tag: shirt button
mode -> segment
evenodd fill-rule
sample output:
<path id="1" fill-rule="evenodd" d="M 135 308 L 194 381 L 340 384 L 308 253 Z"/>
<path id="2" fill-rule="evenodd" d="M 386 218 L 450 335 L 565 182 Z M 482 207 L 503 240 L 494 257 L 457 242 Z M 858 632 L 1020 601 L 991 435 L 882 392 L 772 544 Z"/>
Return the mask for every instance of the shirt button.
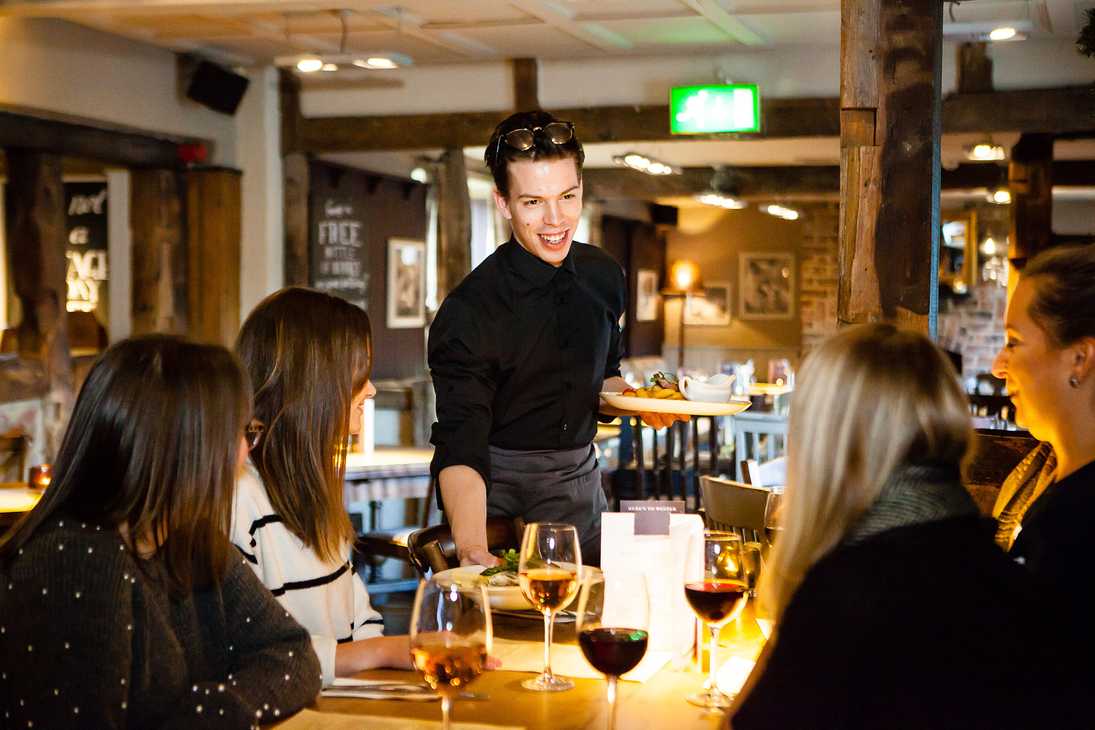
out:
<path id="1" fill-rule="evenodd" d="M 562 431 L 566 432 L 568 429 L 568 424 L 564 423 L 562 426 Z"/>

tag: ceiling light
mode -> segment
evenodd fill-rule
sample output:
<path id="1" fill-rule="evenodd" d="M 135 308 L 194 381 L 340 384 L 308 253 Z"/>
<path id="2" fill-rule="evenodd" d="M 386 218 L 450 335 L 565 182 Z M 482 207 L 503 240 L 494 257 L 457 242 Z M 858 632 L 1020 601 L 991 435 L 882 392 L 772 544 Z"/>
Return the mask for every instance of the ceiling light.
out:
<path id="1" fill-rule="evenodd" d="M 411 170 L 409 175 L 412 180 L 424 184 L 428 182 L 429 176 L 425 168 L 418 166 Z"/>
<path id="2" fill-rule="evenodd" d="M 996 41 L 1003 41 L 1013 39 L 1017 34 L 1015 27 L 1005 26 L 994 28 L 989 34 L 989 40 Z"/>
<path id="3" fill-rule="evenodd" d="M 1006 205 L 1011 203 L 1012 199 L 1010 192 L 1007 188 L 1003 188 L 990 192 L 989 197 L 990 202 L 1000 205 Z"/>
<path id="4" fill-rule="evenodd" d="M 990 140 L 986 141 L 980 142 L 966 148 L 967 159 L 979 161 L 993 161 L 1005 159 L 1006 155 L 1003 146 L 994 143 Z"/>
<path id="5" fill-rule="evenodd" d="M 638 153 L 632 152 L 621 155 L 614 156 L 613 160 L 616 164 L 649 174 L 661 176 L 681 173 L 680 169 L 650 158 Z"/>
<path id="6" fill-rule="evenodd" d="M 368 57 L 363 60 L 357 58 L 354 62 L 354 65 L 363 68 L 371 70 L 392 70 L 398 68 L 400 64 L 394 57 L 377 55 Z"/>
<path id="7" fill-rule="evenodd" d="M 763 211 L 776 217 L 791 221 L 796 220 L 800 217 L 800 213 L 796 210 L 776 204 L 771 204 L 761 207 Z"/>
<path id="8" fill-rule="evenodd" d="M 296 63 L 297 70 L 303 73 L 311 73 L 316 72 L 322 69 L 325 63 L 320 58 L 313 56 L 308 56 L 299 59 Z"/>
<path id="9" fill-rule="evenodd" d="M 990 257 L 996 255 L 997 250 L 995 240 L 991 237 L 987 237 L 983 243 L 981 249 L 984 254 Z"/>
<path id="10" fill-rule="evenodd" d="M 326 62 L 321 65 L 321 71 L 326 72 L 330 72 L 337 71 L 339 67 L 336 63 Z"/>
<path id="11" fill-rule="evenodd" d="M 747 203 L 735 197 L 714 193 L 707 193 L 695 196 L 696 200 L 706 205 L 732 210 L 747 208 Z"/>

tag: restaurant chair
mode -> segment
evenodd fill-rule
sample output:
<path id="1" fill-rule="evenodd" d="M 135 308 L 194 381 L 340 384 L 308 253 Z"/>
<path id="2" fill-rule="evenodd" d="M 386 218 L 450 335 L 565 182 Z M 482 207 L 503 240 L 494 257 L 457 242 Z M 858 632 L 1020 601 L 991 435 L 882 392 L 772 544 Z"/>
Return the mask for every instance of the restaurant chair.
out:
<path id="1" fill-rule="evenodd" d="M 766 507 L 771 490 L 717 477 L 705 476 L 700 478 L 701 493 L 707 528 L 738 533 L 745 541 L 759 541 L 764 535 Z"/>
<path id="2" fill-rule="evenodd" d="M 779 457 L 763 462 L 751 459 L 746 459 L 741 461 L 742 481 L 746 484 L 763 487 L 782 486 L 786 484 L 786 457 Z"/>
<path id="3" fill-rule="evenodd" d="M 783 414 L 745 411 L 732 417 L 735 443 L 734 457 L 738 481 L 744 481 L 741 464 L 745 460 L 768 461 L 786 454 L 786 438 L 788 426 L 788 416 Z"/>
<path id="4" fill-rule="evenodd" d="M 408 546 L 411 562 L 421 577 L 425 578 L 429 572 L 435 573 L 459 566 L 455 543 L 452 537 L 451 526 L 446 523 L 428 527 L 412 532 L 408 538 Z M 518 548 L 524 525 L 521 520 L 502 517 L 489 517 L 486 523 L 487 547 L 492 551 Z"/>
<path id="5" fill-rule="evenodd" d="M 410 535 L 426 524 L 432 509 L 433 488 L 432 484 L 424 501 L 420 525 L 387 529 L 373 529 L 357 537 L 353 553 L 353 567 L 356 572 L 368 566 L 370 573 L 369 582 L 372 586 L 373 593 L 377 591 L 376 579 L 379 567 L 385 560 L 392 559 L 413 565 L 408 543 Z M 399 581 L 392 587 L 402 589 L 403 582 Z"/>

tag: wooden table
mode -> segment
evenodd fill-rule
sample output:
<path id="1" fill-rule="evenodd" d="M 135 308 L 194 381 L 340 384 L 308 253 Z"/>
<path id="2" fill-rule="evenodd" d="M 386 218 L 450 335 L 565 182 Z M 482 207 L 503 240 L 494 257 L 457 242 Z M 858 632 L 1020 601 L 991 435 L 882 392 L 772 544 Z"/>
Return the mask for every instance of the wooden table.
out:
<path id="1" fill-rule="evenodd" d="M 26 482 L 0 482 L 0 534 L 13 524 L 26 512 L 32 509 L 37 503 L 43 492 L 39 490 L 28 489 Z"/>
<path id="2" fill-rule="evenodd" d="M 575 678 L 573 690 L 556 693 L 540 693 L 524 690 L 519 684 L 532 674 L 499 670 L 487 672 L 469 687 L 470 691 L 487 695 L 489 700 L 455 702 L 453 714 L 454 723 L 469 722 L 522 727 L 532 730 L 601 730 L 606 727 L 605 681 Z M 711 712 L 689 704 L 685 698 L 700 689 L 706 676 L 697 665 L 688 662 L 678 670 L 668 664 L 646 683 L 620 682 L 617 709 L 617 727 L 621 730 L 670 727 L 674 730 L 712 730 L 722 727 L 725 717 L 724 712 Z M 312 710 L 328 713 L 440 720 L 440 705 L 436 702 L 379 701 L 320 697 Z M 719 654 L 720 664 L 731 657 L 755 658 L 764 642 L 748 606 L 741 618 L 724 629 Z M 498 618 L 495 622 L 496 636 L 542 642 L 542 625 L 532 621 L 516 621 Z M 415 680 L 417 675 L 405 671 L 384 670 L 361 673 L 359 677 L 372 679 Z M 555 630 L 555 642 L 574 642 L 573 625 L 558 624 Z"/>

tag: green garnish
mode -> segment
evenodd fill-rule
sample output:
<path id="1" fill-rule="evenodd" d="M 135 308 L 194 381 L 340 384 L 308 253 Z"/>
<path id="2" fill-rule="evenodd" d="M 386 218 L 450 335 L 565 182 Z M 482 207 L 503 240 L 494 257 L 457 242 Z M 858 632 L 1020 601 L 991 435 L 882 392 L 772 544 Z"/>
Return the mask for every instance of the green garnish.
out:
<path id="1" fill-rule="evenodd" d="M 519 567 L 519 557 L 517 551 L 511 548 L 499 554 L 498 557 L 503 561 L 501 565 L 496 566 L 485 569 L 480 575 L 483 577 L 489 577 L 498 573 L 509 571 L 516 572 Z"/>

